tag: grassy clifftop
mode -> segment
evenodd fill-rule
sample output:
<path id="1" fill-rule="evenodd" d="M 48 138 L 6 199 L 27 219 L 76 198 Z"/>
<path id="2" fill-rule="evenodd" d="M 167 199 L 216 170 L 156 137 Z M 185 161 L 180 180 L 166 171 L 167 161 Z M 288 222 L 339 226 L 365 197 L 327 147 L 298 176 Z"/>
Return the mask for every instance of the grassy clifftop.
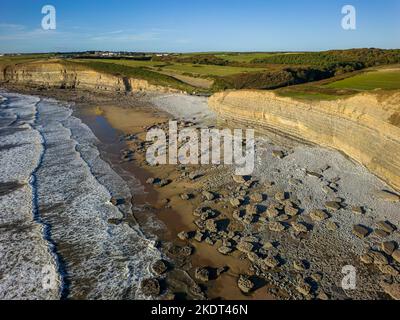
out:
<path id="1" fill-rule="evenodd" d="M 9 66 L 38 61 L 55 61 L 74 68 L 85 68 L 107 74 L 126 78 L 144 80 L 152 85 L 175 89 L 190 93 L 211 93 L 227 90 L 255 89 L 262 90 L 276 90 L 280 95 L 303 100 L 332 100 L 366 90 L 395 90 L 400 89 L 399 69 L 397 65 L 390 71 L 381 71 L 389 64 L 400 63 L 400 50 L 363 49 L 337 50 L 321 52 L 236 53 L 232 52 L 177 54 L 146 56 L 146 60 L 129 57 L 112 57 L 106 58 L 94 55 L 92 56 L 75 54 L 68 56 L 54 54 L 34 55 L 25 55 L 10 57 L 0 57 L 0 69 Z"/>
<path id="2" fill-rule="evenodd" d="M 149 81 L 148 82 L 154 85 L 177 89 L 191 93 L 198 91 L 196 88 L 170 76 L 162 74 L 140 67 L 135 67 L 127 66 L 119 64 L 102 62 L 100 61 L 65 61 L 64 59 L 63 64 L 71 66 L 71 65 L 85 67 L 94 70 L 98 72 L 105 73 L 117 76 L 130 78 Z"/>

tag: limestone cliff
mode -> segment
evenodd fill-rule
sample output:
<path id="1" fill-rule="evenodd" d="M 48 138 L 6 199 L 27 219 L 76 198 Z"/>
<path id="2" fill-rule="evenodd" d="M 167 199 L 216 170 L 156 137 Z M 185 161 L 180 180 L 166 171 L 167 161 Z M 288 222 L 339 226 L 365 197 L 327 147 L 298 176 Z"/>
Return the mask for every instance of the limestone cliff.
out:
<path id="1" fill-rule="evenodd" d="M 249 90 L 218 93 L 209 98 L 209 106 L 225 118 L 229 118 L 260 126 L 324 146 L 338 149 L 365 166 L 372 172 L 396 188 L 400 190 L 400 92 L 387 94 L 369 93 L 360 94 L 350 98 L 333 101 L 309 102 L 304 102 L 278 96 L 271 92 Z"/>
<path id="2" fill-rule="evenodd" d="M 95 71 L 90 69 L 74 65 L 66 65 L 55 61 L 53 62 L 36 62 L 0 67 L 0 81 L 47 87 L 70 88 L 84 89 L 94 91 L 122 92 L 149 91 L 159 91 L 163 92 L 178 91 L 173 89 L 154 85 L 145 80 L 120 77 Z"/>

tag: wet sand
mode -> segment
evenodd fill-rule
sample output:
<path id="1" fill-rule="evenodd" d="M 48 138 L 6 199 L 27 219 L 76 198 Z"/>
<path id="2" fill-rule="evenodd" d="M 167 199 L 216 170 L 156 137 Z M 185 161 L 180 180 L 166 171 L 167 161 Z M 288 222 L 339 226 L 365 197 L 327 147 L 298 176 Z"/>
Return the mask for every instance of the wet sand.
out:
<path id="1" fill-rule="evenodd" d="M 175 166 L 168 165 L 164 166 L 152 167 L 145 164 L 144 159 L 125 163 L 121 163 L 120 159 L 121 151 L 129 147 L 130 143 L 117 139 L 124 134 L 133 134 L 145 140 L 146 128 L 167 121 L 170 116 L 153 110 L 140 110 L 140 108 L 128 109 L 110 105 L 101 105 L 95 107 L 85 108 L 83 112 L 79 110 L 78 115 L 92 130 L 104 145 L 109 145 L 105 150 L 114 168 L 120 166 L 125 171 L 129 172 L 139 180 L 144 188 L 144 192 L 136 195 L 132 201 L 134 206 L 150 206 L 154 214 L 150 219 L 159 219 L 165 227 L 159 230 L 154 230 L 161 241 L 175 243 L 179 245 L 188 244 L 177 239 L 177 234 L 184 230 L 195 230 L 192 213 L 203 201 L 198 197 L 189 202 L 181 199 L 180 194 L 189 193 L 196 189 L 196 184 L 181 181 L 177 182 L 179 174 Z M 191 267 L 189 273 L 193 278 L 195 268 L 206 266 L 216 268 L 229 266 L 229 271 L 218 278 L 206 284 L 206 292 L 209 299 L 221 298 L 230 300 L 241 299 L 271 299 L 264 290 L 257 290 L 251 294 L 245 295 L 240 291 L 237 285 L 238 275 L 248 273 L 250 265 L 247 260 L 241 260 L 236 256 L 223 256 L 215 248 L 203 243 L 191 242 L 195 249 L 194 254 L 191 258 Z M 149 178 L 164 177 L 174 181 L 168 186 L 157 189 L 146 183 Z M 149 211 L 136 211 L 135 216 L 140 225 L 149 225 L 149 220 Z M 169 206 L 165 207 L 165 199 L 169 199 Z"/>

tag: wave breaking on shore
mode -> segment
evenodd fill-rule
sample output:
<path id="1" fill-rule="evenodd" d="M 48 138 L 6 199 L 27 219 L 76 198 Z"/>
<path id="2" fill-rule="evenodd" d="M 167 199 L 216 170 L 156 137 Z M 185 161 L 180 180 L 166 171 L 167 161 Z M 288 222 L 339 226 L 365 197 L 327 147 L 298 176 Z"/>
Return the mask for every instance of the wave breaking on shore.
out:
<path id="1" fill-rule="evenodd" d="M 109 202 L 112 197 L 131 200 L 132 196 L 129 188 L 123 179 L 116 174 L 106 162 L 101 159 L 96 145 L 98 141 L 89 128 L 73 115 L 71 109 L 54 100 L 4 92 L 0 92 L 0 254 L 0 299 L 58 299 L 62 298 L 79 299 L 133 299 L 142 298 L 137 289 L 142 278 L 150 276 L 149 264 L 160 257 L 159 251 L 153 247 L 153 242 L 145 237 L 139 227 L 110 221 L 118 221 L 131 212 L 131 206 L 129 201 L 118 207 Z"/>

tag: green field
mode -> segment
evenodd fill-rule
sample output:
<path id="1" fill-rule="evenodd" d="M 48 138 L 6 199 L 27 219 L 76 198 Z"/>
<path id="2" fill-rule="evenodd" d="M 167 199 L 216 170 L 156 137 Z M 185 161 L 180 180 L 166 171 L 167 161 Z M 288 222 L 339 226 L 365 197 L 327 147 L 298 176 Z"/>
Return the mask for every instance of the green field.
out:
<path id="1" fill-rule="evenodd" d="M 387 89 L 400 89 L 400 71 L 387 71 L 384 70 L 380 71 L 373 71 L 369 72 L 359 75 L 325 85 L 326 88 L 341 89 L 364 90 Z"/>
<path id="2" fill-rule="evenodd" d="M 334 50 L 319 52 L 214 52 L 171 54 L 149 54 L 145 57 L 129 58 L 125 56 L 116 57 L 107 59 L 98 54 L 89 53 L 65 54 L 39 54 L 8 56 L 0 57 L 0 71 L 6 66 L 39 61 L 59 61 L 104 72 L 122 76 L 147 80 L 152 84 L 176 88 L 188 92 L 198 92 L 211 93 L 216 91 L 246 89 L 272 90 L 277 89 L 277 93 L 283 96 L 304 100 L 330 100 L 355 94 L 360 91 L 380 89 L 400 89 L 400 50 L 388 50 L 369 48 L 364 49 Z M 146 57 L 150 60 L 139 60 Z"/>
<path id="3" fill-rule="evenodd" d="M 215 54 L 216 57 L 224 59 L 229 61 L 236 62 L 250 63 L 252 60 L 257 59 L 263 59 L 271 56 L 277 54 L 275 53 L 221 53 L 219 54 Z"/>
<path id="4" fill-rule="evenodd" d="M 22 63 L 33 62 L 42 59 L 47 59 L 51 57 L 51 55 L 49 54 L 25 54 L 27 55 L 8 56 L 4 56 L 0 57 L 0 66 L 3 65 L 13 65 Z"/>
<path id="5" fill-rule="evenodd" d="M 339 98 L 339 96 L 334 94 L 330 94 L 321 92 L 314 92 L 300 91 L 296 91 L 292 90 L 294 91 L 277 91 L 280 96 L 287 97 L 299 100 L 318 101 L 324 100 L 327 101 L 335 100 Z"/>
<path id="6" fill-rule="evenodd" d="M 120 65 L 131 67 L 155 67 L 164 65 L 162 62 L 152 61 L 129 60 L 120 59 L 77 59 L 73 61 L 82 62 L 87 62 L 94 61 L 98 62 L 115 64 Z"/>
<path id="7" fill-rule="evenodd" d="M 249 72 L 254 72 L 266 70 L 263 68 L 239 67 L 229 66 L 207 65 L 203 65 L 186 63 L 165 63 L 158 61 L 143 61 L 129 60 L 99 59 L 95 59 L 96 62 L 106 63 L 120 65 L 130 67 L 137 67 L 150 68 L 154 71 L 160 71 L 175 72 L 179 74 L 189 74 L 203 76 L 226 76 L 240 73 Z M 92 59 L 80 59 L 74 61 L 81 62 L 86 62 L 95 61 Z"/>
<path id="8" fill-rule="evenodd" d="M 206 65 L 182 64 L 177 63 L 170 65 L 166 66 L 162 69 L 169 71 L 174 71 L 180 73 L 186 73 L 195 75 L 208 76 L 227 76 L 241 73 L 250 72 L 256 72 L 266 70 L 262 68 L 236 67 L 230 66 Z"/>

